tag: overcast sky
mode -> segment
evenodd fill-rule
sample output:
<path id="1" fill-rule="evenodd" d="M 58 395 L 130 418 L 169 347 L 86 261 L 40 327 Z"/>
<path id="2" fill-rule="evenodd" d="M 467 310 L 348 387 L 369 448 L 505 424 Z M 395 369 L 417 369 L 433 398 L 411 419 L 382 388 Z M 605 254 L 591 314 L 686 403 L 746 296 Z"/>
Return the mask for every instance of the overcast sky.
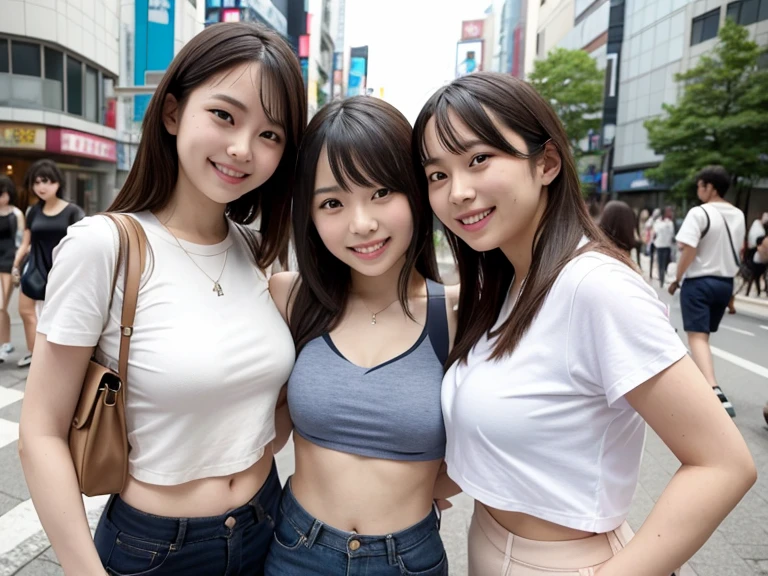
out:
<path id="1" fill-rule="evenodd" d="M 369 45 L 368 87 L 384 87 L 384 99 L 395 106 L 413 123 L 424 103 L 434 91 L 454 77 L 456 50 L 456 43 L 460 38 L 462 20 L 482 18 L 492 0 L 390 0 L 381 2 L 370 0 L 346 0 L 346 19 L 345 42 L 348 51 L 350 46 Z"/>

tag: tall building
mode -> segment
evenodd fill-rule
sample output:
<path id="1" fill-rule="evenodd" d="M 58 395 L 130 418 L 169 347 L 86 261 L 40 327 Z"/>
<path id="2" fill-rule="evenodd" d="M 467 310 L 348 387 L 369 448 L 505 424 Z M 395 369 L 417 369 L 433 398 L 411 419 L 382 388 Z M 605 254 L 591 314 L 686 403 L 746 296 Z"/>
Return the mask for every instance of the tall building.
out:
<path id="1" fill-rule="evenodd" d="M 513 75 L 519 77 L 524 77 L 526 73 L 526 47 L 529 42 L 526 37 L 528 27 L 526 22 L 529 9 L 529 3 L 535 0 L 494 0 L 492 7 L 495 17 L 495 24 L 493 53 L 494 67 L 496 71 Z"/>
<path id="2" fill-rule="evenodd" d="M 0 172 L 9 175 L 20 188 L 24 174 L 32 162 L 43 157 L 54 159 L 61 168 L 65 179 L 66 199 L 75 202 L 91 214 L 102 209 L 110 202 L 115 184 L 117 152 L 116 112 L 114 90 L 120 70 L 119 47 L 120 1 L 112 0 L 0 0 Z M 30 192 L 21 190 L 21 204 L 27 203 Z"/>

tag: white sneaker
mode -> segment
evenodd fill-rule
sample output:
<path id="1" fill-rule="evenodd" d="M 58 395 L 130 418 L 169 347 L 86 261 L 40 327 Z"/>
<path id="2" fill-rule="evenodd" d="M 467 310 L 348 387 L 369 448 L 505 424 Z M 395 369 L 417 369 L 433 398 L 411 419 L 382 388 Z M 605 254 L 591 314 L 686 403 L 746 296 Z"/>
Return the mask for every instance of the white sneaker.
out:
<path id="1" fill-rule="evenodd" d="M 17 366 L 21 368 L 26 367 L 30 365 L 32 360 L 32 353 L 28 353 L 22 357 L 17 363 Z"/>
<path id="2" fill-rule="evenodd" d="M 10 342 L 8 342 L 3 344 L 0 348 L 0 350 L 1 350 L 9 354 L 14 352 L 15 348 L 13 344 Z"/>
<path id="3" fill-rule="evenodd" d="M 0 347 L 0 363 L 4 363 L 8 358 L 8 352 L 2 347 Z"/>

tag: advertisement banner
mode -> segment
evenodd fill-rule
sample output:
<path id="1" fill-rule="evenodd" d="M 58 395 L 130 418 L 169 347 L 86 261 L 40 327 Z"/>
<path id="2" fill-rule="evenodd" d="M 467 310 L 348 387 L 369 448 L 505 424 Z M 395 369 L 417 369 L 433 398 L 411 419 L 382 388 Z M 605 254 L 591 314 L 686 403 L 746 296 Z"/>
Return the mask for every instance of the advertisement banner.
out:
<path id="1" fill-rule="evenodd" d="M 347 92 L 347 96 L 365 95 L 367 86 L 368 45 L 361 47 L 353 47 L 350 51 L 350 59 Z"/>
<path id="2" fill-rule="evenodd" d="M 462 41 L 457 43 L 456 64 L 456 77 L 460 77 L 469 74 L 473 72 L 482 70 L 483 52 L 483 40 L 472 40 L 470 41 Z"/>
<path id="3" fill-rule="evenodd" d="M 37 150 L 46 150 L 46 128 L 29 125 L 13 124 L 0 124 L 0 148 L 32 149 Z"/>
<path id="4" fill-rule="evenodd" d="M 117 149 L 116 142 L 105 138 L 69 129 L 47 128 L 47 150 L 51 152 L 91 158 L 104 161 L 117 162 Z"/>
<path id="5" fill-rule="evenodd" d="M 135 37 L 134 86 L 145 86 L 145 76 L 147 72 L 164 72 L 174 57 L 174 42 L 175 0 L 135 0 Z M 134 100 L 134 122 L 141 122 L 150 99 L 151 95 L 135 95 Z"/>
<path id="6" fill-rule="evenodd" d="M 484 24 L 484 20 L 471 20 L 462 22 L 462 31 L 461 38 L 462 40 L 477 39 L 483 39 Z"/>

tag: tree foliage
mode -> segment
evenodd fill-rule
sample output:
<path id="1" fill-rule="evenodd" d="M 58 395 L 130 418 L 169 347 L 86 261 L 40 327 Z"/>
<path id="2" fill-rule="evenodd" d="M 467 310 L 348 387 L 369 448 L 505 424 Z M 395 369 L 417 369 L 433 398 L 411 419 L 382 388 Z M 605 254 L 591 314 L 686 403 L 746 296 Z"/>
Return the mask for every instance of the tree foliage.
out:
<path id="1" fill-rule="evenodd" d="M 680 198 L 694 195 L 693 180 L 696 172 L 706 165 L 715 164 L 723 165 L 733 177 L 733 182 L 749 187 L 759 179 L 768 175 L 768 70 L 758 69 L 758 60 L 767 49 L 750 40 L 748 30 L 729 19 L 719 32 L 719 40 L 712 52 L 701 57 L 697 65 L 685 73 L 676 75 L 676 80 L 682 84 L 683 94 L 676 105 L 663 105 L 664 115 L 644 122 L 650 147 L 664 158 L 659 166 L 645 173 L 651 179 L 671 186 L 676 196 Z"/>
<path id="2" fill-rule="evenodd" d="M 535 88 L 553 107 L 564 126 L 572 146 L 575 156 L 583 153 L 579 146 L 579 142 L 588 136 L 590 130 L 596 132 L 600 130 L 601 123 L 602 99 L 604 87 L 604 73 L 597 68 L 596 62 L 589 54 L 582 50 L 569 50 L 562 48 L 556 48 L 549 53 L 546 59 L 535 61 L 534 69 L 529 78 L 530 82 Z"/>

